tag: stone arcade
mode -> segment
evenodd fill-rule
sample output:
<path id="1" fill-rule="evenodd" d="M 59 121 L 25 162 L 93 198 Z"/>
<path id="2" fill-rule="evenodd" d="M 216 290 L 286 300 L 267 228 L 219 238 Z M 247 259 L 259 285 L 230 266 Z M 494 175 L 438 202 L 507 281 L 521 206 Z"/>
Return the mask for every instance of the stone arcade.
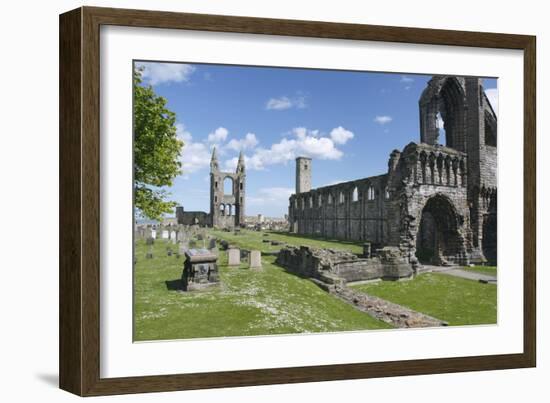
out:
<path id="1" fill-rule="evenodd" d="M 244 225 L 245 219 L 245 192 L 246 176 L 244 158 L 241 151 L 235 173 L 220 171 L 215 147 L 212 153 L 210 166 L 211 170 L 210 175 L 210 213 L 199 211 L 185 211 L 183 206 L 176 207 L 176 218 L 178 224 L 187 225 L 195 225 L 222 228 L 234 228 Z"/>
<path id="2" fill-rule="evenodd" d="M 395 150 L 390 154 L 387 173 L 311 190 L 312 160 L 302 157 L 296 159 L 296 193 L 289 198 L 289 222 L 291 231 L 296 233 L 372 243 L 373 251 L 388 246 L 398 248 L 403 257 L 414 267 L 417 262 L 440 265 L 496 262 L 497 221 L 497 118 L 483 90 L 481 79 L 469 77 L 433 76 L 419 99 L 420 117 L 420 143 L 409 143 L 402 151 Z M 436 121 L 441 118 L 444 123 L 446 144 L 439 144 L 439 129 Z"/>

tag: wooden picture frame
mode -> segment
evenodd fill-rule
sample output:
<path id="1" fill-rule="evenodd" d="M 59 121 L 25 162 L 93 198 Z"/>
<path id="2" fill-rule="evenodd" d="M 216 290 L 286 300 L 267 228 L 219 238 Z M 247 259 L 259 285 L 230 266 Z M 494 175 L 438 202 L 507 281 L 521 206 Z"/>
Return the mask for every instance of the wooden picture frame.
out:
<path id="1" fill-rule="evenodd" d="M 536 257 L 536 163 L 535 133 L 536 93 L 536 41 L 534 36 L 320 22 L 101 8 L 83 7 L 60 15 L 60 229 L 60 328 L 60 388 L 82 396 L 102 395 L 305 382 L 517 368 L 533 367 L 536 363 L 536 296 L 535 279 Z M 498 355 L 298 367 L 115 378 L 100 378 L 100 278 L 99 273 L 100 223 L 100 149 L 99 145 L 100 81 L 100 29 L 102 25 L 179 29 L 236 33 L 243 33 L 441 45 L 523 50 L 524 55 L 524 304 L 523 353 Z"/>

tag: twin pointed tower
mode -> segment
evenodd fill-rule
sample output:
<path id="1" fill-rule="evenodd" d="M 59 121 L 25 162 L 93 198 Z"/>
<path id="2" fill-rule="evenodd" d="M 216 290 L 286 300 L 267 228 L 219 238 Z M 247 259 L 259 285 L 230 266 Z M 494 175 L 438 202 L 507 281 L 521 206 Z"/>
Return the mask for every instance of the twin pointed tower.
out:
<path id="1" fill-rule="evenodd" d="M 245 200 L 246 178 L 244 156 L 240 153 L 235 173 L 229 172 L 224 172 L 220 170 L 216 149 L 214 147 L 212 154 L 210 166 L 211 170 L 210 175 L 210 215 L 213 227 L 228 228 L 233 228 L 244 224 L 245 218 Z"/>

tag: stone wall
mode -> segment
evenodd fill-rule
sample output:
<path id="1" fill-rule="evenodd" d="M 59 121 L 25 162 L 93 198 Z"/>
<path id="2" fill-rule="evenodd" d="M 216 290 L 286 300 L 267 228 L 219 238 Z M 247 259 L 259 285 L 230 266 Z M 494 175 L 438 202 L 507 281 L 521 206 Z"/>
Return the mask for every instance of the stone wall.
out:
<path id="1" fill-rule="evenodd" d="M 199 211 L 184 211 L 182 206 L 176 209 L 176 216 L 178 225 L 184 225 L 191 226 L 189 225 L 210 226 L 211 224 L 211 219 L 209 214 L 205 212 Z"/>
<path id="2" fill-rule="evenodd" d="M 277 256 L 276 263 L 292 273 L 305 277 L 313 278 L 329 284 L 344 284 L 351 282 L 381 279 L 396 280 L 402 278 L 407 278 L 413 276 L 413 268 L 406 259 L 403 259 L 398 248 L 387 247 L 377 251 L 377 257 L 361 258 L 350 252 L 327 249 L 320 249 L 303 246 L 299 247 L 288 246 L 281 249 Z"/>
<path id="3" fill-rule="evenodd" d="M 420 253 L 430 264 L 454 264 L 483 263 L 487 261 L 485 254 L 491 255 L 491 261 L 496 262 L 497 118 L 483 90 L 480 79 L 469 77 L 433 76 L 419 101 L 420 115 L 421 143 L 410 143 L 401 151 L 395 150 L 390 154 L 387 173 L 378 176 L 370 177 L 305 191 L 298 191 L 289 198 L 289 222 L 291 231 L 300 234 L 347 240 L 371 242 L 375 248 L 386 246 L 397 247 L 411 264 L 416 263 L 419 244 L 427 254 Z M 440 128 L 437 122 L 440 118 L 444 121 L 445 143 L 440 138 Z M 304 175 L 303 167 L 297 165 L 297 175 Z M 432 233 L 430 237 L 426 230 L 430 225 Z"/>

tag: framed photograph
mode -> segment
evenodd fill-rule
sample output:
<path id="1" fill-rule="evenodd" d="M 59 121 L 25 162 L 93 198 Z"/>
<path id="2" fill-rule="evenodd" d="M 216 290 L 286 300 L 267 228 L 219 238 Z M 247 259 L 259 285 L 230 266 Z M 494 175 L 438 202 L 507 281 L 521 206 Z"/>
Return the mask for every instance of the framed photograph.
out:
<path id="1" fill-rule="evenodd" d="M 84 7 L 60 15 L 60 388 L 84 396 L 534 367 L 536 362 L 535 281 L 536 194 L 535 179 L 535 36 L 100 8 Z"/>

